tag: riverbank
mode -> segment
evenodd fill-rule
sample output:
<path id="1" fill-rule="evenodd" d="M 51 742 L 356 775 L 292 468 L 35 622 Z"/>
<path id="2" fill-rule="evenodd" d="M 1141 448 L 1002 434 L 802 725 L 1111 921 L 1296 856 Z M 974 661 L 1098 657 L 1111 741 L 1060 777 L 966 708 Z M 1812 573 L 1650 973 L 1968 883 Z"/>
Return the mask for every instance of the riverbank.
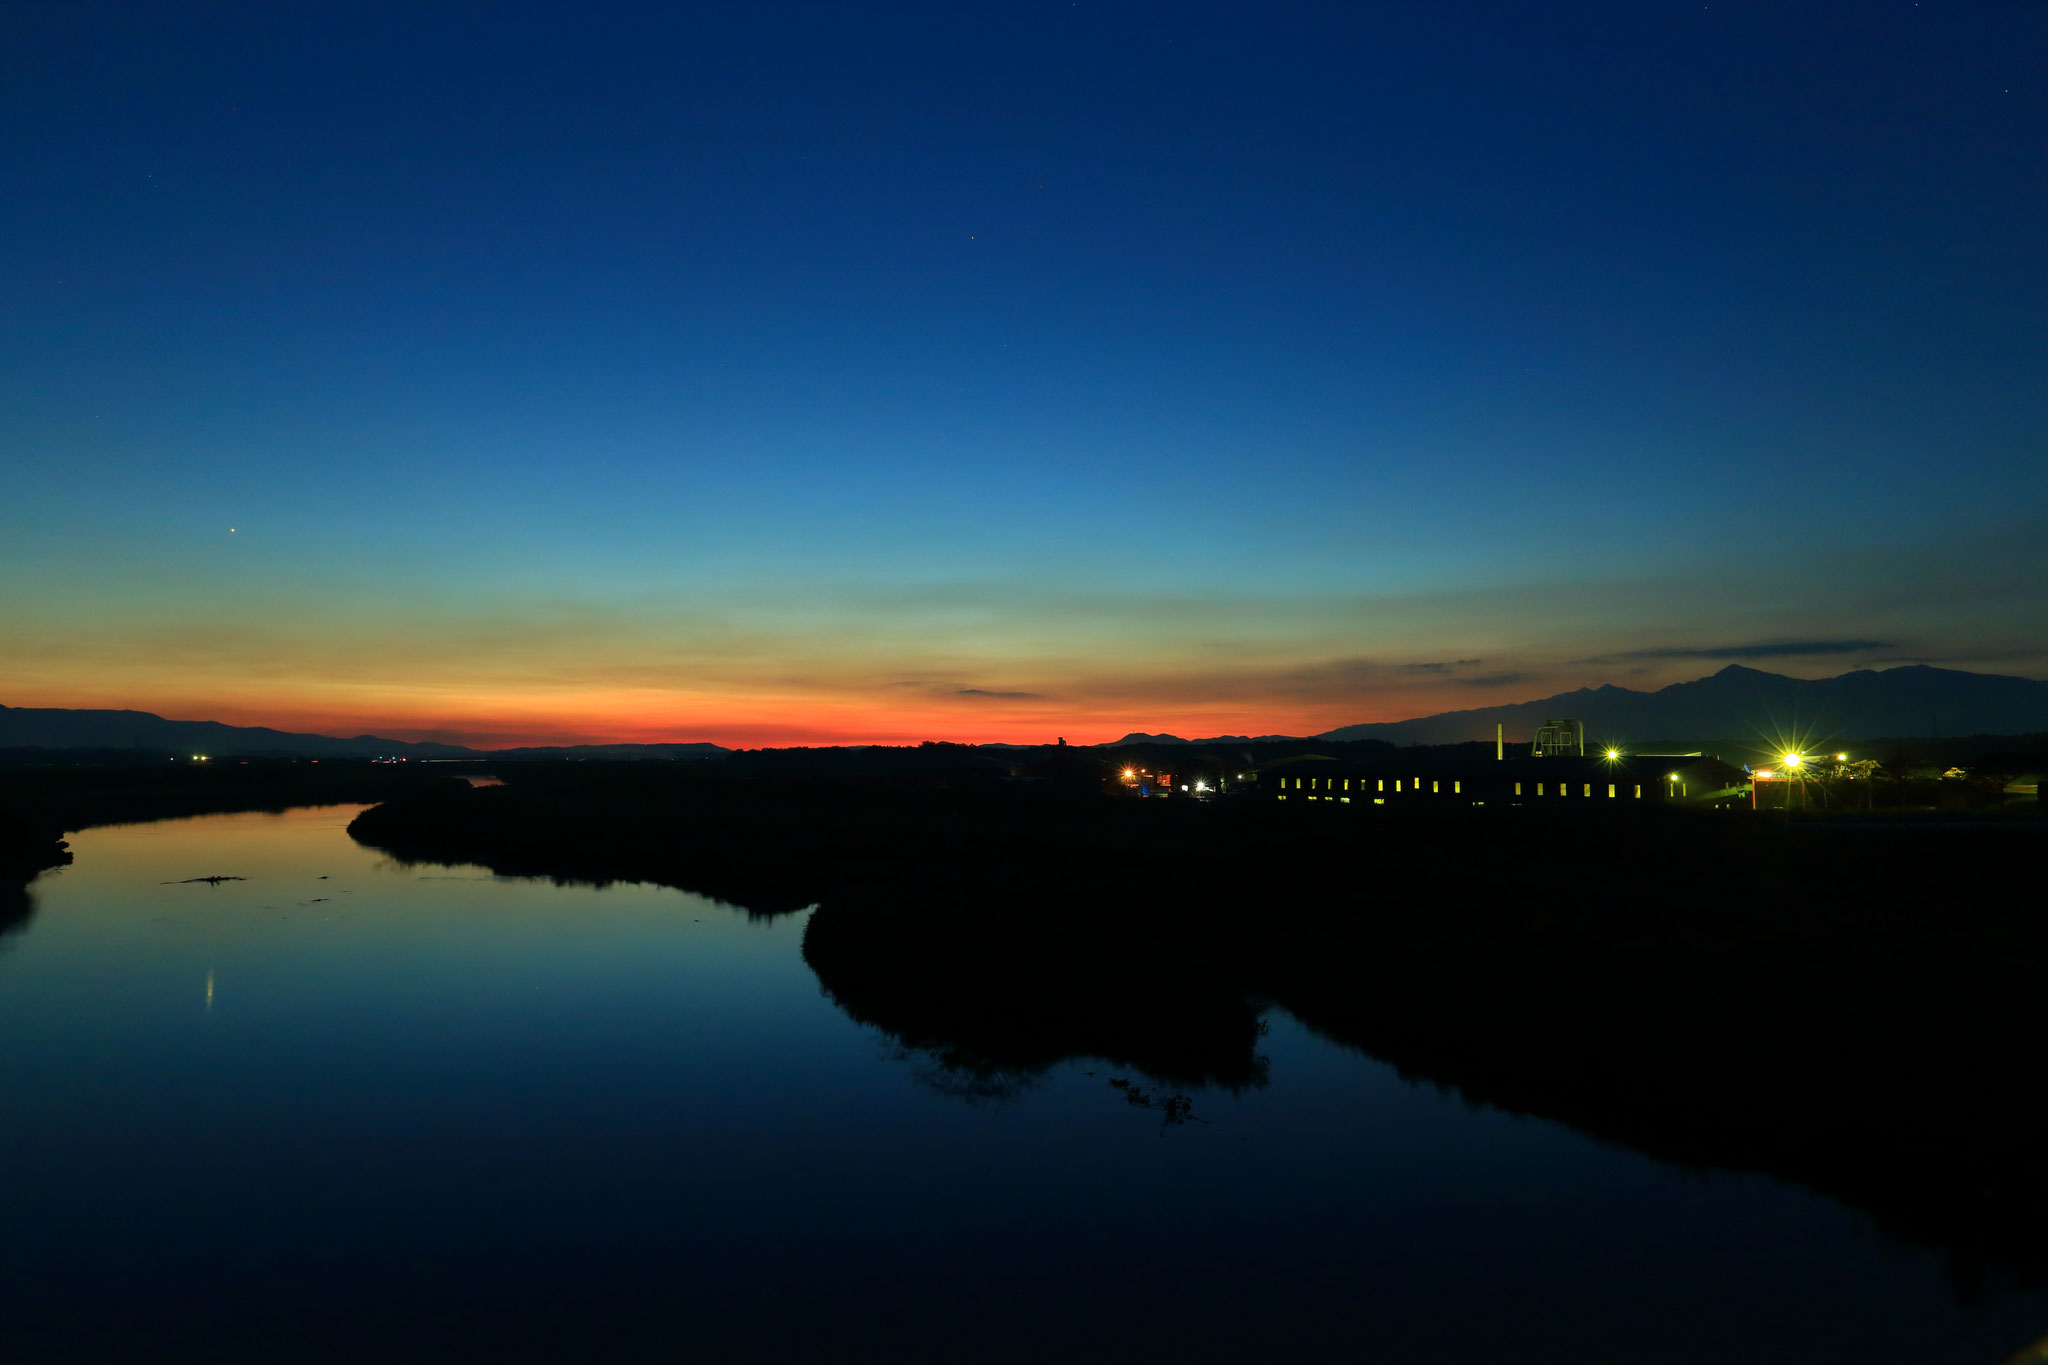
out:
<path id="1" fill-rule="evenodd" d="M 2033 1084 L 2048 1060 L 2032 1001 L 2048 960 L 2048 930 L 2037 911 L 2039 827 L 1956 825 L 1897 840 L 1856 825 L 1654 811 L 1588 822 L 1517 810 L 1409 818 L 1269 806 L 1105 801 L 1016 788 L 970 793 L 664 780 L 654 773 L 611 787 L 584 773 L 532 772 L 499 789 L 410 798 L 363 813 L 351 833 L 401 859 L 481 863 L 500 873 L 663 882 L 772 914 L 814 905 L 804 958 L 842 1009 L 980 1085 L 1032 1074 L 1067 1056 L 1099 1056 L 1174 1084 L 1259 1085 L 1261 1010 L 1275 1002 L 1322 1032 L 1480 1102 L 1555 1119 L 1677 1162 L 1766 1171 L 1854 1203 L 1901 1236 L 1948 1249 L 1962 1277 L 1992 1265 L 2037 1275 L 2045 1266 L 2037 1232 L 2048 1212 L 2048 1103 Z"/>
<path id="2" fill-rule="evenodd" d="M 257 760 L 240 761 L 70 764 L 0 764 L 0 812 L 10 813 L 20 825 L 38 822 L 70 833 L 97 826 L 243 810 L 281 810 L 300 805 L 380 802 L 415 792 L 468 785 L 437 765 L 376 763 L 366 760 Z"/>
<path id="3" fill-rule="evenodd" d="M 373 803 L 438 790 L 452 791 L 468 785 L 431 766 L 378 764 L 359 760 L 258 760 L 212 763 L 175 763 L 166 759 L 154 762 L 54 763 L 0 763 L 0 931 L 21 924 L 33 910 L 27 885 L 46 871 L 70 865 L 72 858 L 65 835 L 96 827 L 240 811 L 280 811 L 304 805 Z"/>
<path id="4" fill-rule="evenodd" d="M 0 810 L 0 934 L 24 924 L 33 908 L 26 888 L 29 882 L 50 869 L 68 865 L 73 860 L 61 824 L 37 816 Z"/>

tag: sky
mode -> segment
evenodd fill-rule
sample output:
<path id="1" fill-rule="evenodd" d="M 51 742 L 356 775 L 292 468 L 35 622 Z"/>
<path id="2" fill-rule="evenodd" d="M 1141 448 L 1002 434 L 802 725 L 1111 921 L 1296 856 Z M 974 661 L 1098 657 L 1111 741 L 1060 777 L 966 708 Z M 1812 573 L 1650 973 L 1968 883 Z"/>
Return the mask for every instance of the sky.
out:
<path id="1" fill-rule="evenodd" d="M 1314 732 L 1601 685 L 1652 688 L 1738 663 L 1809 677 L 1916 662 L 2048 678 L 2048 7 L 2035 0 L 1230 4 L 1048 3 L 647 5 L 11 0 L 0 29 L 0 705 L 130 707 L 188 719 L 479 743 L 704 740 L 740 745 Z"/>

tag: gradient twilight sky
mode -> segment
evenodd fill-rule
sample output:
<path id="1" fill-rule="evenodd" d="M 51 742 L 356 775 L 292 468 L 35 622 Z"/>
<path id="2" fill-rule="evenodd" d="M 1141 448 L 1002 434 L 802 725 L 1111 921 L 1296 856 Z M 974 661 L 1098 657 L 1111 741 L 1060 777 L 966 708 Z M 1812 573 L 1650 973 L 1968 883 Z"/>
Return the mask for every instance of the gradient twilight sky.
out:
<path id="1" fill-rule="evenodd" d="M 1738 661 L 1810 677 L 1913 660 L 2048 677 L 2048 5 L 2032 0 L 1495 3 L 738 5 L 11 0 L 0 23 L 0 704 L 135 707 L 183 718 L 478 741 L 709 740 L 735 744 L 1291 732 L 1541 696 L 1584 684 L 1663 685 Z"/>

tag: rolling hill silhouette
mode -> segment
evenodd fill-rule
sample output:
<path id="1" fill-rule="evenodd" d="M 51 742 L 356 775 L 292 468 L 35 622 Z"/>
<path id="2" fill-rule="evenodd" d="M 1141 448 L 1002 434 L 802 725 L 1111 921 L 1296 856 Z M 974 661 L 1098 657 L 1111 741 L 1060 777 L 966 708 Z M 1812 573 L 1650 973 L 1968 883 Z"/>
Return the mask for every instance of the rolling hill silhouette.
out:
<path id="1" fill-rule="evenodd" d="M 1915 665 L 1883 670 L 1856 670 L 1829 679 L 1803 680 L 1732 664 L 1711 676 L 1645 693 L 1609 685 L 1582 688 L 1540 700 L 1453 712 L 1396 722 L 1348 725 L 1314 737 L 1332 740 L 1378 739 L 1401 744 L 1438 744 L 1493 739 L 1496 724 L 1504 724 L 1508 737 L 1526 740 L 1545 719 L 1568 716 L 1585 722 L 1589 739 L 1626 742 L 1717 739 L 1747 741 L 1782 737 L 1816 741 L 1973 734 L 2022 734 L 2048 730 L 2048 682 Z"/>
<path id="2" fill-rule="evenodd" d="M 434 742 L 410 742 L 367 735 L 346 738 L 231 725 L 212 721 L 182 721 L 134 710 L 80 710 L 57 708 L 0 708 L 0 748 L 130 750 L 229 757 L 282 756 L 305 757 L 509 758 L 514 757 L 709 757 L 728 751 L 710 743 L 547 746 L 486 750 Z"/>

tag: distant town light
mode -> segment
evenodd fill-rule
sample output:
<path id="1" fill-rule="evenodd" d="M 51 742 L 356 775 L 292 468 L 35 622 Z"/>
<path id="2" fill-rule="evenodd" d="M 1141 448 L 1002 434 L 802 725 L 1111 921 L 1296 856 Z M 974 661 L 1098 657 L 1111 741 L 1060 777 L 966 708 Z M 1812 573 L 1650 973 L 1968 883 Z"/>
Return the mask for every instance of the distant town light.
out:
<path id="1" fill-rule="evenodd" d="M 1837 762 L 1846 762 L 1849 756 L 1845 753 L 1839 753 L 1835 756 Z"/>
<path id="2" fill-rule="evenodd" d="M 1789 753 L 1783 756 L 1783 763 L 1786 768 L 1795 768 L 1801 765 L 1803 761 L 1802 756 L 1796 753 Z"/>
<path id="3" fill-rule="evenodd" d="M 1610 761 L 1618 759 L 1621 755 L 1619 749 L 1608 749 L 1605 756 Z"/>

